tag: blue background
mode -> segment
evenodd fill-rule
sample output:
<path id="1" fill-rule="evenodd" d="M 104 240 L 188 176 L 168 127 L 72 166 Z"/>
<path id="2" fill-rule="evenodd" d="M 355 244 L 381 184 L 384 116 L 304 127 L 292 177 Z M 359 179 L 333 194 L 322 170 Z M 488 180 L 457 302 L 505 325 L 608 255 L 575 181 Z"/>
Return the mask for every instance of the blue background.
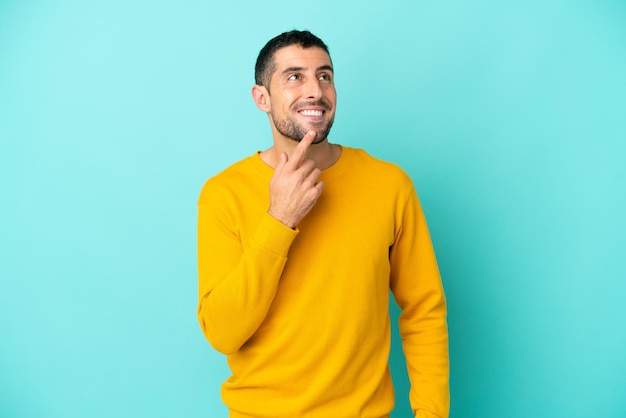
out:
<path id="1" fill-rule="evenodd" d="M 448 297 L 452 371 L 452 418 L 583 417 L 626 417 L 626 270 L 624 266 L 626 133 L 626 2 L 617 0 L 529 1 L 354 1 L 280 2 L 4 0 L 0 2 L 0 417 L 226 417 L 218 389 L 228 373 L 224 358 L 209 347 L 196 322 L 196 199 L 204 181 L 231 163 L 272 144 L 266 116 L 256 109 L 250 97 L 256 53 L 270 37 L 293 28 L 308 28 L 328 42 L 335 64 L 339 106 L 331 141 L 367 149 L 371 154 L 401 164 L 414 179 L 428 218 Z M 409 417 L 407 382 L 396 337 L 391 361 L 399 399 L 393 418 Z"/>

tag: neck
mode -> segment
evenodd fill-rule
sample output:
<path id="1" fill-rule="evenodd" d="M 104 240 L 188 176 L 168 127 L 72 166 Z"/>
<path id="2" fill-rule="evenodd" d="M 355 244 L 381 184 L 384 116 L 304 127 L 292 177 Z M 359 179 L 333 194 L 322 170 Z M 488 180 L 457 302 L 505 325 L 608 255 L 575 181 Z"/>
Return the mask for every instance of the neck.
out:
<path id="1" fill-rule="evenodd" d="M 339 158 L 341 153 L 341 149 L 338 145 L 329 143 L 327 139 L 316 144 L 312 144 L 307 151 L 307 158 L 312 159 L 317 167 L 323 171 L 333 165 Z M 270 148 L 260 153 L 261 159 L 267 164 L 274 169 L 278 163 L 280 156 L 284 151 L 290 158 L 299 142 L 280 136 L 278 137 L 274 136 L 274 145 Z"/>

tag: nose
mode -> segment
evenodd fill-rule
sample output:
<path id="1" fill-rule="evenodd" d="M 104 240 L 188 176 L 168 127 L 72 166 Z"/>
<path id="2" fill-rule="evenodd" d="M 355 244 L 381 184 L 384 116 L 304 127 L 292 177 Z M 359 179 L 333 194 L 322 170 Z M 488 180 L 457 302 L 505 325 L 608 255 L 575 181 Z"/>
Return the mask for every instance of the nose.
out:
<path id="1" fill-rule="evenodd" d="M 306 88 L 305 95 L 307 99 L 320 100 L 323 96 L 323 91 L 319 81 L 317 78 L 313 77 L 306 83 L 305 88 Z"/>

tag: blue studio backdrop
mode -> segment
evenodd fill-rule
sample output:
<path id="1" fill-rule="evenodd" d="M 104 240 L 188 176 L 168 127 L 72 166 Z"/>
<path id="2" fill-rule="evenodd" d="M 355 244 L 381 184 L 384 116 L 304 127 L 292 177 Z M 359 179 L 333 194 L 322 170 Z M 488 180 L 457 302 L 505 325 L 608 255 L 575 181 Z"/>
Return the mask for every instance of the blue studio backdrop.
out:
<path id="1" fill-rule="evenodd" d="M 626 268 L 624 264 L 626 196 L 626 2 L 617 0 L 410 1 L 322 0 L 312 3 L 233 1 L 1 0 L 0 15 L 0 418 L 227 417 L 218 392 L 228 373 L 225 359 L 206 343 L 196 321 L 196 202 L 203 181 L 233 162 L 272 144 L 267 117 L 256 109 L 250 97 L 255 56 L 266 41 L 284 30 L 309 28 L 329 44 L 336 69 L 338 111 L 331 141 L 363 148 L 378 157 L 400 164 L 413 178 L 428 218 L 449 302 L 452 418 L 626 417 Z M 394 335 L 391 361 L 398 399 L 392 418 L 410 418 L 407 380 L 398 338 Z"/>

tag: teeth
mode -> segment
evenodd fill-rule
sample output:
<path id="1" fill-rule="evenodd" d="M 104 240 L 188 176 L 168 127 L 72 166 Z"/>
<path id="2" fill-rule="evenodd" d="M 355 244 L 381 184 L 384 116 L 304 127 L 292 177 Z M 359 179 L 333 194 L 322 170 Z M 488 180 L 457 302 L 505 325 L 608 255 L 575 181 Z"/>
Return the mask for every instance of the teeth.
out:
<path id="1" fill-rule="evenodd" d="M 323 112 L 320 110 L 301 110 L 300 113 L 305 116 L 322 116 Z"/>

